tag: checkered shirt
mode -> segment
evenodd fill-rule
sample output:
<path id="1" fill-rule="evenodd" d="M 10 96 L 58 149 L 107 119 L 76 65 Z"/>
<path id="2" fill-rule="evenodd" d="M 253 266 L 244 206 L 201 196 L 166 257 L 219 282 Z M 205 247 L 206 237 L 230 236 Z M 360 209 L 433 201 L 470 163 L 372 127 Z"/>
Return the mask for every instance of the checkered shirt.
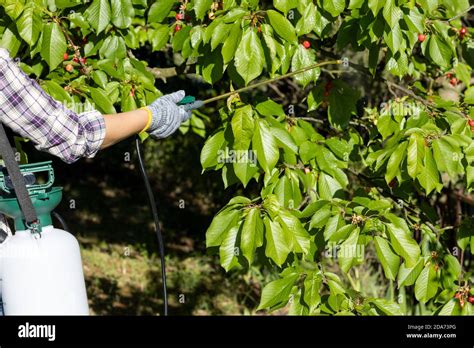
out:
<path id="1" fill-rule="evenodd" d="M 18 134 L 33 141 L 38 150 L 46 151 L 60 158 L 67 163 L 72 163 L 83 157 L 93 158 L 103 142 L 105 135 L 105 122 L 101 113 L 95 110 L 79 114 L 73 112 L 44 92 L 37 82 L 26 75 L 10 57 L 7 50 L 0 48 L 0 120 Z"/>

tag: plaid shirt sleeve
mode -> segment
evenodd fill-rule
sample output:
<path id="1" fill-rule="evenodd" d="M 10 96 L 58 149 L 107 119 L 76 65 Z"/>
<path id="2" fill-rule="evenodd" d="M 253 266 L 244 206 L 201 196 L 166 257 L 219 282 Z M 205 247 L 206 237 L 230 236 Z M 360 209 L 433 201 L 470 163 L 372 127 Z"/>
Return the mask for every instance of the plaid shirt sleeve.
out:
<path id="1" fill-rule="evenodd" d="M 70 163 L 77 161 L 81 157 L 94 157 L 101 145 L 105 137 L 105 122 L 101 112 L 93 111 L 78 114 L 68 109 L 61 103 L 55 100 L 50 96 L 32 79 L 27 76 L 10 57 L 8 51 L 0 48 L 0 120 L 18 134 L 33 141 L 37 149 L 48 152 L 59 157 L 65 162 Z"/>

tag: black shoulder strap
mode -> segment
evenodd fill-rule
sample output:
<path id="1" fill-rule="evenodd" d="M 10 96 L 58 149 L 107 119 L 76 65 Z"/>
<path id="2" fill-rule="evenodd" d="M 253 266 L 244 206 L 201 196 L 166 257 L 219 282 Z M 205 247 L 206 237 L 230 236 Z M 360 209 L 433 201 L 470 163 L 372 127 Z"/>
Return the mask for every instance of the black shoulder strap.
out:
<path id="1" fill-rule="evenodd" d="M 21 172 L 10 144 L 3 124 L 0 121 L 0 153 L 3 159 L 10 178 L 21 209 L 25 218 L 27 228 L 38 222 L 37 215 L 27 189 L 25 180 Z"/>

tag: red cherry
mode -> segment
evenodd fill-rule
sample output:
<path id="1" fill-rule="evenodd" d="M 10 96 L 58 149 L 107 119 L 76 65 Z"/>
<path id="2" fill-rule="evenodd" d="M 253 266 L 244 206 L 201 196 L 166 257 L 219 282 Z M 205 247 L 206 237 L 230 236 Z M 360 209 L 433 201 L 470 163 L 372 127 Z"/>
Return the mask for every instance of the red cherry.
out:
<path id="1" fill-rule="evenodd" d="M 63 58 L 64 60 L 68 60 L 69 58 L 69 57 L 68 53 L 64 53 Z"/>
<path id="2" fill-rule="evenodd" d="M 474 127 L 474 119 L 470 119 L 468 122 L 469 126 Z"/>
<path id="3" fill-rule="evenodd" d="M 304 41 L 303 42 L 303 46 L 307 49 L 309 49 L 311 46 L 310 42 L 306 40 Z"/>
<path id="4" fill-rule="evenodd" d="M 459 32 L 461 36 L 462 34 L 463 36 L 467 34 L 467 28 L 463 26 L 460 30 Z"/>
<path id="5" fill-rule="evenodd" d="M 325 86 L 325 90 L 328 91 L 332 90 L 333 86 L 333 82 L 332 81 L 328 81 L 330 82 L 327 82 Z"/>
<path id="6" fill-rule="evenodd" d="M 71 72 L 75 69 L 74 68 L 71 64 L 67 64 L 69 65 L 66 65 L 65 70 L 69 72 Z"/>
<path id="7" fill-rule="evenodd" d="M 83 57 L 80 59 L 81 63 L 86 64 L 87 60 L 85 57 Z"/>
<path id="8" fill-rule="evenodd" d="M 426 39 L 426 35 L 421 33 L 419 34 L 418 35 L 418 41 L 421 42 L 425 41 Z"/>
<path id="9" fill-rule="evenodd" d="M 174 30 L 176 31 L 174 32 L 179 32 L 182 28 L 180 25 L 176 25 Z"/>
<path id="10" fill-rule="evenodd" d="M 75 58 L 74 56 L 73 61 L 77 63 L 79 62 L 79 59 L 76 57 Z"/>
<path id="11" fill-rule="evenodd" d="M 449 80 L 450 79 L 453 77 L 452 73 L 447 73 L 446 76 Z"/>
<path id="12" fill-rule="evenodd" d="M 458 83 L 458 82 L 457 78 L 454 77 L 449 80 L 451 81 L 449 81 L 452 86 L 456 86 Z"/>
<path id="13" fill-rule="evenodd" d="M 180 13 L 178 13 L 177 15 L 176 13 L 176 17 L 175 15 L 176 20 L 183 20 L 185 18 L 184 14 Z"/>
<path id="14" fill-rule="evenodd" d="M 474 296 L 470 296 L 468 299 L 468 301 L 472 304 L 474 304 Z"/>

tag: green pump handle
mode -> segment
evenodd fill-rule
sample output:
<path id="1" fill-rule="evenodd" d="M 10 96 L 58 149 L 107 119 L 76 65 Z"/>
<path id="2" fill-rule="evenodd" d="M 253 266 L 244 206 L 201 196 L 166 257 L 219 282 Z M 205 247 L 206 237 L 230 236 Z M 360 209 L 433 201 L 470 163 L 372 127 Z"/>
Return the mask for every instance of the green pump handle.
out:
<path id="1" fill-rule="evenodd" d="M 180 105 L 184 105 L 193 103 L 197 100 L 196 99 L 194 96 L 190 96 L 190 95 L 185 97 L 177 104 Z"/>

